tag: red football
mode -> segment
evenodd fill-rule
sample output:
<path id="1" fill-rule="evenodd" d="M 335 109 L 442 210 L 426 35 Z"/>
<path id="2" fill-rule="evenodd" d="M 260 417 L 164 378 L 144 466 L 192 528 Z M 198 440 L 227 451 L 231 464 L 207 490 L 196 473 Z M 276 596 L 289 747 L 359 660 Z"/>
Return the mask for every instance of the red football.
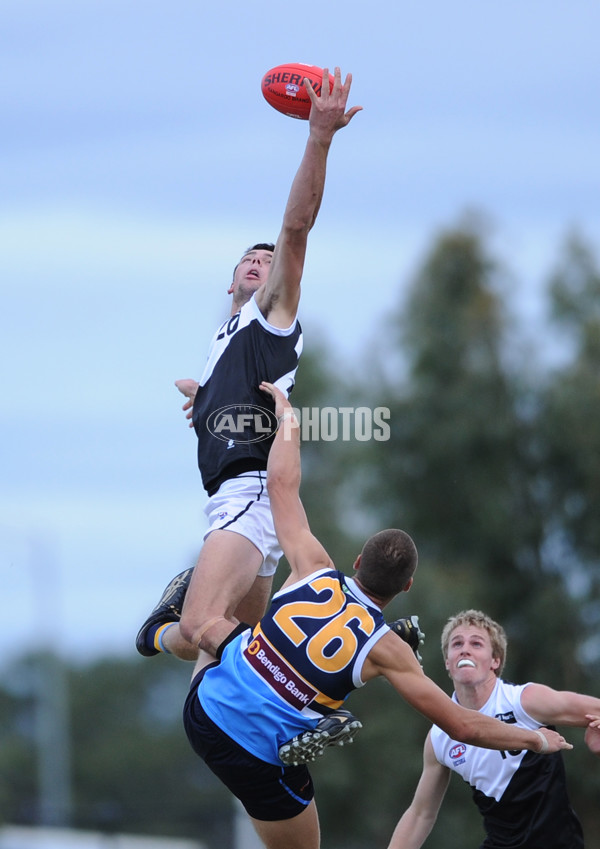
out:
<path id="1" fill-rule="evenodd" d="M 297 63 L 290 63 L 277 66 L 268 71 L 263 77 L 261 83 L 261 89 L 264 97 L 271 106 L 278 111 L 290 117 L 307 120 L 309 116 L 311 107 L 311 101 L 304 85 L 304 77 L 309 80 L 316 94 L 320 95 L 323 79 L 323 72 L 321 68 L 307 64 Z M 335 79 L 329 74 L 330 90 Z"/>

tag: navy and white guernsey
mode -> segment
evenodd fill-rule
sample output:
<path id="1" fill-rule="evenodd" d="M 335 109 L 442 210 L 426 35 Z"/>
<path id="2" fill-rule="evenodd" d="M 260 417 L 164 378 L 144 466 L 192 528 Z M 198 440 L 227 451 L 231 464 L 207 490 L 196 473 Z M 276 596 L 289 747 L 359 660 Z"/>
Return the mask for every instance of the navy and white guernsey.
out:
<path id="1" fill-rule="evenodd" d="M 296 734 L 314 728 L 323 715 L 341 706 L 350 692 L 364 684 L 361 673 L 366 656 L 378 640 L 389 631 L 381 611 L 360 589 L 353 579 L 336 570 L 323 569 L 275 594 L 270 608 L 252 633 L 249 629 L 226 646 L 220 664 L 208 669 L 199 686 L 198 695 L 205 712 L 225 733 L 258 758 L 280 766 L 278 748 Z"/>
<path id="2" fill-rule="evenodd" d="M 570 804 L 567 792 L 564 765 L 561 754 L 542 755 L 526 750 L 497 751 L 468 745 L 453 740 L 437 726 L 431 728 L 431 740 L 437 761 L 459 774 L 472 787 L 474 800 L 483 816 L 487 836 L 480 849 L 584 849 L 583 837 L 580 823 Z M 529 729 L 541 728 L 540 724 L 526 713 L 521 704 L 521 694 L 528 685 L 511 685 L 499 679 L 488 701 L 478 712 Z M 455 693 L 452 700 L 457 701 Z"/>
<path id="3" fill-rule="evenodd" d="M 210 495 L 217 491 L 222 482 L 244 472 L 266 469 L 268 454 L 275 430 L 266 438 L 256 439 L 256 433 L 250 424 L 231 441 L 214 436 L 209 426 L 210 417 L 218 411 L 231 408 L 251 411 L 258 407 L 274 412 L 274 401 L 258 389 L 263 379 L 274 384 L 288 397 L 293 385 L 303 342 L 301 326 L 297 320 L 287 329 L 280 329 L 270 324 L 261 313 L 253 296 L 238 312 L 221 325 L 213 338 L 193 406 L 193 423 L 198 439 L 198 463 L 204 487 Z"/>

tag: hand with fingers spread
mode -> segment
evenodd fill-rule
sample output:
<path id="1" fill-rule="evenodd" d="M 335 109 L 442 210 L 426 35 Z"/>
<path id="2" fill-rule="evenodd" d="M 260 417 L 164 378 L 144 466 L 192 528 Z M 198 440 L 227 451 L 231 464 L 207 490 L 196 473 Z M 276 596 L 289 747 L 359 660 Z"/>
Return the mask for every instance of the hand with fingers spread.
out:
<path id="1" fill-rule="evenodd" d="M 329 72 L 327 68 L 323 69 L 323 83 L 319 97 L 315 92 L 308 78 L 304 78 L 304 84 L 312 103 L 309 120 L 311 134 L 324 143 L 329 144 L 335 132 L 346 126 L 357 113 L 362 110 L 362 106 L 355 106 L 346 111 L 348 97 L 352 81 L 352 76 L 349 72 L 342 84 L 341 69 L 336 67 L 334 73 L 334 82 L 330 92 L 327 82 L 329 78 Z"/>

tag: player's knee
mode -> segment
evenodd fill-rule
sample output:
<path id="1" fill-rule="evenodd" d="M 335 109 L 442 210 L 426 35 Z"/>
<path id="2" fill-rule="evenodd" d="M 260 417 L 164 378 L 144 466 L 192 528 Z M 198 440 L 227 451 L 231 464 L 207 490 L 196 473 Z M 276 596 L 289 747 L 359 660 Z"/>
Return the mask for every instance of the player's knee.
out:
<path id="1" fill-rule="evenodd" d="M 208 632 L 218 623 L 226 620 L 221 611 L 215 611 L 213 612 L 207 612 L 201 616 L 192 617 L 188 614 L 187 616 L 183 615 L 180 621 L 180 633 L 187 642 L 193 645 L 210 651 L 212 641 Z"/>
<path id="2" fill-rule="evenodd" d="M 199 619 L 191 617 L 183 612 L 180 622 L 180 632 L 182 637 L 189 643 L 195 646 L 198 646 L 200 641 L 200 636 L 203 625 L 208 620 L 209 616 L 204 616 Z"/>

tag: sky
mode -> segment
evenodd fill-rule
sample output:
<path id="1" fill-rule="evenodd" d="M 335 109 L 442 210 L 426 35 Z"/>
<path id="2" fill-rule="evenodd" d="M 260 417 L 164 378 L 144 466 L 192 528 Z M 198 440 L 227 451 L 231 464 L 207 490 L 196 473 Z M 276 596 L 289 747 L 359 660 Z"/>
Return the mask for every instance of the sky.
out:
<path id="1" fill-rule="evenodd" d="M 323 207 L 309 241 L 300 314 L 307 348 L 315 338 L 346 363 L 359 362 L 397 304 L 437 233 L 455 224 L 468 209 L 481 210 L 492 221 L 491 243 L 516 280 L 514 298 L 525 326 L 543 329 L 543 284 L 566 232 L 576 226 L 596 247 L 600 244 L 600 96 L 597 58 L 600 5 L 589 0 L 516 2 L 361 0 L 280 7 L 243 0 L 215 3 L 115 0 L 3 0 L 0 4 L 0 189 L 1 379 L 0 574 L 3 597 L 3 661 L 41 647 L 84 662 L 105 655 L 133 656 L 136 631 L 171 576 L 195 561 L 206 525 L 193 433 L 187 427 L 174 379 L 199 376 L 212 333 L 230 311 L 227 286 L 242 249 L 257 241 L 276 239 L 292 179 L 304 149 L 308 125 L 275 112 L 260 95 L 264 72 L 282 62 L 303 62 L 353 73 L 349 104 L 364 108 L 332 142 Z"/>

